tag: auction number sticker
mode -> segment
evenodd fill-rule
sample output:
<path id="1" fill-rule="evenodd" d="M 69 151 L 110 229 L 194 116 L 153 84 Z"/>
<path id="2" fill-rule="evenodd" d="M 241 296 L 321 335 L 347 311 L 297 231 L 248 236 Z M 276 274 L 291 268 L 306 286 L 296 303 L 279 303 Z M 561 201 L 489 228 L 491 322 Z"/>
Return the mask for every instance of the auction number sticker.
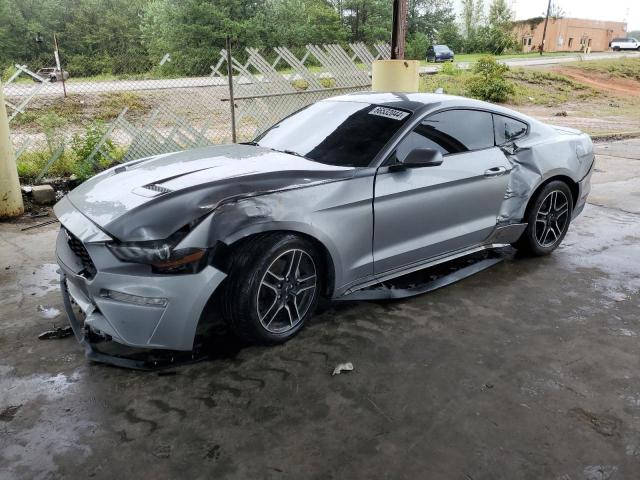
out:
<path id="1" fill-rule="evenodd" d="M 396 120 L 401 120 L 407 117 L 409 113 L 404 111 L 386 107 L 378 106 L 369 112 L 369 114 L 379 116 Z"/>

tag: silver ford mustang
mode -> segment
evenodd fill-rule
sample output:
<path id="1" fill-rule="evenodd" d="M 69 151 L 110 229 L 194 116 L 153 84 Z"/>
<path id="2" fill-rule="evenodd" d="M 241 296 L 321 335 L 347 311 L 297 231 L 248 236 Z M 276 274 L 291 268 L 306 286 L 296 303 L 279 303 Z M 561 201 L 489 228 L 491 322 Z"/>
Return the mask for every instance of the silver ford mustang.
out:
<path id="1" fill-rule="evenodd" d="M 212 317 L 223 319 L 235 333 L 254 342 L 278 343 L 295 335 L 314 312 L 320 297 L 335 299 L 407 273 L 475 252 L 511 244 L 533 255 L 547 255 L 560 244 L 572 220 L 584 208 L 595 157 L 590 137 L 575 130 L 550 126 L 506 108 L 474 100 L 438 94 L 359 93 L 317 102 L 286 118 L 248 144 L 222 145 L 156 156 L 116 166 L 80 185 L 54 207 L 61 224 L 56 250 L 62 276 L 63 299 L 77 338 L 89 348 L 104 340 L 146 349 L 192 350 L 197 328 Z M 81 321 L 73 312 L 77 305 L 84 313 Z M 204 308 L 214 302 L 216 309 Z"/>

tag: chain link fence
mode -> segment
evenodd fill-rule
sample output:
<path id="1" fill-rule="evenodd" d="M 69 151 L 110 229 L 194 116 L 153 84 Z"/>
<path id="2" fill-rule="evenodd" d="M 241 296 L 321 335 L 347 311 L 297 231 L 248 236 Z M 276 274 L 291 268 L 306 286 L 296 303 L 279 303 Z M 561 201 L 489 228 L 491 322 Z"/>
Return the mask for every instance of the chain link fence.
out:
<path id="1" fill-rule="evenodd" d="M 206 67 L 210 75 L 164 78 L 163 70 L 172 60 L 168 52 L 151 72 L 64 79 L 65 72 L 31 69 L 26 65 L 16 65 L 4 88 L 19 173 L 24 182 L 39 182 L 44 177 L 73 175 L 83 179 L 115 162 L 125 161 L 157 154 L 228 142 L 235 136 L 238 142 L 249 140 L 280 119 L 309 104 L 331 96 L 369 89 L 371 65 L 374 60 L 390 58 L 389 46 L 385 44 L 369 46 L 358 43 L 345 47 L 338 45 L 310 45 L 295 51 L 282 47 L 259 50 L 250 48 L 230 54 L 224 49 L 212 56 Z M 229 85 L 228 62 L 231 66 L 232 85 Z M 140 66 L 135 64 L 130 71 L 139 72 Z M 235 100 L 231 106 L 231 87 Z M 123 63 L 121 70 L 126 73 L 127 67 Z"/>

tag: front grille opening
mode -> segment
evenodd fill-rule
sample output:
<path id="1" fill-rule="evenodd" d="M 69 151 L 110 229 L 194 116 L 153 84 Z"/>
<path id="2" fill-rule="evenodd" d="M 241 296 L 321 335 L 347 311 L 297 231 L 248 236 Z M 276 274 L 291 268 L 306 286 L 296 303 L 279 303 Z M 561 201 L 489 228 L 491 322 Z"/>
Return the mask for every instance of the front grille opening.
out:
<path id="1" fill-rule="evenodd" d="M 72 233 L 65 229 L 67 237 L 68 246 L 72 251 L 80 260 L 83 266 L 86 277 L 90 279 L 94 277 L 97 271 L 95 266 L 88 252 L 81 241 L 76 237 Z"/>

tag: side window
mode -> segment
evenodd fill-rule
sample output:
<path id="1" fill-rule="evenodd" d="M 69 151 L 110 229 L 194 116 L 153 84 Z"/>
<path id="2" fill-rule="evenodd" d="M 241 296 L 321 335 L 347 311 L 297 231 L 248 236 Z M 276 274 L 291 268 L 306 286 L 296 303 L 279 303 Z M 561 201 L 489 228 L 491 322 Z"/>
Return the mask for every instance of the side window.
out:
<path id="1" fill-rule="evenodd" d="M 494 143 L 493 123 L 490 113 L 470 110 L 448 110 L 428 117 L 404 138 L 396 149 L 396 158 L 402 162 L 414 148 L 430 148 L 439 150 L 443 155 L 458 153 L 478 149 L 493 147 Z"/>
<path id="2" fill-rule="evenodd" d="M 449 153 L 455 153 L 492 147 L 494 146 L 493 122 L 490 113 L 481 111 L 469 110 L 450 110 L 427 117 L 423 122 L 424 127 L 433 131 L 433 135 L 441 141 Z"/>
<path id="3" fill-rule="evenodd" d="M 397 146 L 395 154 L 397 160 L 404 161 L 410 152 L 416 148 L 430 148 L 439 150 L 444 155 L 450 153 L 449 149 L 446 146 L 445 142 L 438 138 L 433 129 L 428 129 L 423 124 L 419 125 L 405 137 Z"/>
<path id="4" fill-rule="evenodd" d="M 528 126 L 524 123 L 514 119 L 494 114 L 493 117 L 494 121 L 495 137 L 496 145 L 502 145 L 523 136 L 527 132 Z"/>

